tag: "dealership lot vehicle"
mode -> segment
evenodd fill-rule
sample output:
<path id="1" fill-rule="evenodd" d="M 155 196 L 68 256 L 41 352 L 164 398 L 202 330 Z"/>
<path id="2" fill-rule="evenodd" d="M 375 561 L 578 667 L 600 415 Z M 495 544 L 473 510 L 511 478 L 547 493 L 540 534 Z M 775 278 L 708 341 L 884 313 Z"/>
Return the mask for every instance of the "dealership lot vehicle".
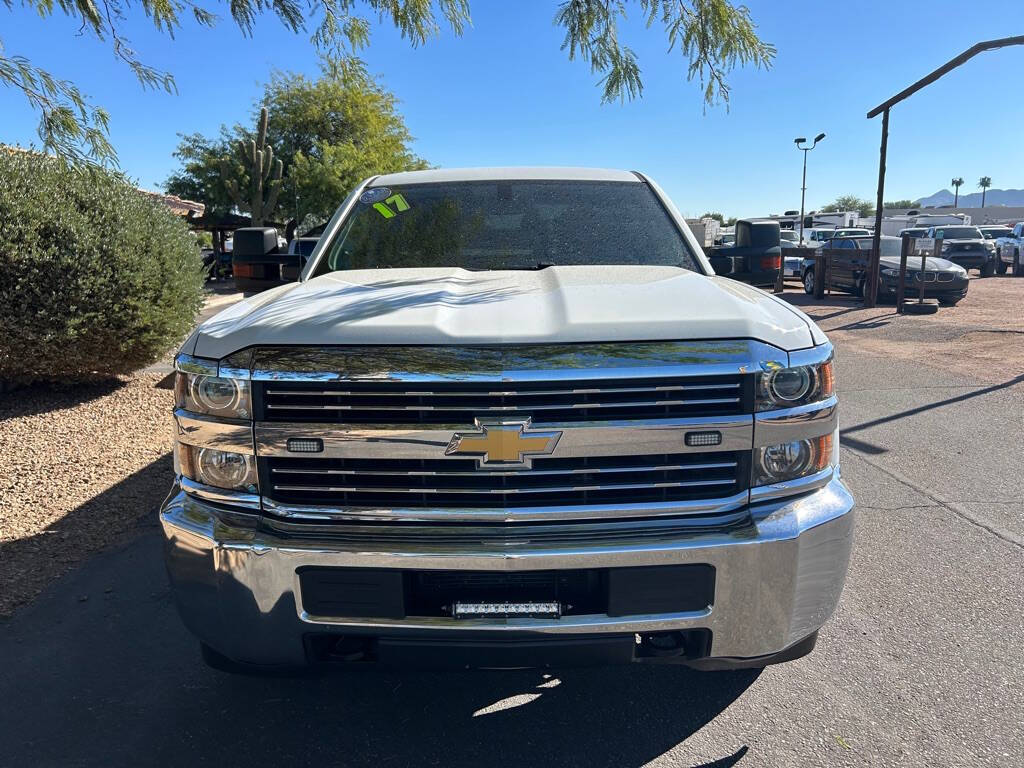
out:
<path id="1" fill-rule="evenodd" d="M 298 279 L 304 266 L 313 252 L 319 239 L 318 237 L 296 237 L 289 243 L 286 256 L 282 257 L 281 266 L 281 276 L 283 281 L 293 281 Z"/>
<path id="2" fill-rule="evenodd" d="M 1011 236 L 1013 233 L 1012 227 L 999 225 L 988 225 L 977 227 L 987 241 L 995 241 L 1002 237 Z"/>
<path id="3" fill-rule="evenodd" d="M 967 271 L 949 260 L 927 257 L 923 274 L 920 257 L 909 257 L 907 264 L 905 291 L 907 297 L 920 296 L 920 283 L 924 282 L 926 298 L 936 298 L 944 305 L 953 306 L 966 296 L 969 286 Z M 832 250 L 831 287 L 863 296 L 872 243 L 872 237 L 832 239 L 828 244 Z M 881 253 L 879 260 L 880 277 L 879 284 L 879 300 L 896 299 L 900 266 L 901 238 L 882 236 L 880 240 Z M 802 263 L 802 282 L 806 294 L 813 294 L 815 261 L 806 258 Z"/>
<path id="4" fill-rule="evenodd" d="M 1009 267 L 1014 276 L 1024 276 L 1024 262 L 1021 257 L 1022 249 L 1022 243 L 1024 243 L 1024 222 L 1017 222 L 1010 232 L 997 237 L 995 241 L 996 255 L 996 269 L 999 274 L 1005 274 Z"/>
<path id="5" fill-rule="evenodd" d="M 800 277 L 801 256 L 791 256 L 783 255 L 783 272 L 785 277 Z M 799 233 L 795 230 L 788 230 L 784 229 L 780 231 L 780 245 L 783 249 L 799 247 Z"/>
<path id="6" fill-rule="evenodd" d="M 942 256 L 966 269 L 978 269 L 981 276 L 986 277 L 991 276 L 995 270 L 995 249 L 985 238 L 977 227 L 969 226 L 943 225 L 929 228 L 928 238 L 942 239 Z"/>
<path id="7" fill-rule="evenodd" d="M 840 597 L 852 540 L 852 499 L 839 478 L 832 346 L 807 316 L 776 297 L 714 274 L 676 209 L 648 178 L 624 171 L 539 169 L 413 171 L 369 179 L 344 203 L 300 282 L 240 303 L 196 329 L 177 358 L 176 485 L 160 511 L 172 588 L 185 625 L 202 641 L 206 661 L 224 669 L 242 663 L 259 668 L 366 660 L 492 666 L 663 661 L 705 668 L 762 666 L 807 654 Z"/>

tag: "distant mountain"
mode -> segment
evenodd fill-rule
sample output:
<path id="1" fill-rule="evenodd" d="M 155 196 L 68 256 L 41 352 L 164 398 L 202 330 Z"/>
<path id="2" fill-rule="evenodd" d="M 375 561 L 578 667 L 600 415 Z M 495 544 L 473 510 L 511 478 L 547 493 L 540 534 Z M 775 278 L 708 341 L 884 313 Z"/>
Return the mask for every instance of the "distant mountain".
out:
<path id="1" fill-rule="evenodd" d="M 1018 189 L 1010 189 L 1006 190 L 989 188 L 985 196 L 985 206 L 1001 205 L 1006 206 L 1024 206 L 1024 190 Z M 953 205 L 955 197 L 953 192 L 947 189 L 942 189 L 934 194 L 920 199 L 919 204 L 921 208 L 929 206 L 940 207 Z M 958 205 L 963 208 L 976 208 L 981 206 L 982 192 L 960 193 Z"/>

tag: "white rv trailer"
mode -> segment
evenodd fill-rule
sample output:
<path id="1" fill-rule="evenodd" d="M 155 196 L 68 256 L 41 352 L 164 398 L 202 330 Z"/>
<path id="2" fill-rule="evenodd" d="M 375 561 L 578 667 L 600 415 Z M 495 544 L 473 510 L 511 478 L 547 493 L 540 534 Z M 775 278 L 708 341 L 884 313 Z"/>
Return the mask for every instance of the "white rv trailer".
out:
<path id="1" fill-rule="evenodd" d="M 903 229 L 920 227 L 925 228 L 944 225 L 970 225 L 972 221 L 970 216 L 963 214 L 914 214 L 890 216 L 882 219 L 882 235 L 898 236 Z"/>

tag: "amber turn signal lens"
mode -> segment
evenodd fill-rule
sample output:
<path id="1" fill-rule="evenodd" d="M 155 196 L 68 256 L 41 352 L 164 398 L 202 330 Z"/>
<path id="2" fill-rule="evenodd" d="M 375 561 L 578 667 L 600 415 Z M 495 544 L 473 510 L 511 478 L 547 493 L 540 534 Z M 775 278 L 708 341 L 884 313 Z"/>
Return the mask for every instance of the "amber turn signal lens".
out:
<path id="1" fill-rule="evenodd" d="M 813 440 L 815 448 L 815 456 L 814 461 L 815 471 L 821 471 L 827 468 L 830 464 L 834 445 L 833 441 L 834 433 L 829 433 Z M 831 366 L 829 363 L 829 371 Z"/>
<path id="2" fill-rule="evenodd" d="M 824 398 L 832 395 L 834 391 L 834 382 L 833 361 L 829 360 L 820 366 L 818 371 L 820 380 L 820 397 Z"/>

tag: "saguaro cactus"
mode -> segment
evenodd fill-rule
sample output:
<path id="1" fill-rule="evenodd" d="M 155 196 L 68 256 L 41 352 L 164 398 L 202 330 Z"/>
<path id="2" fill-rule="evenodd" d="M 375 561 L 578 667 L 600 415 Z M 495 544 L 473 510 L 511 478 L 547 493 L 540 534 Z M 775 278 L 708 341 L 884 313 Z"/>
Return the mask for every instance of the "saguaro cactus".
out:
<path id="1" fill-rule="evenodd" d="M 265 106 L 261 110 L 256 140 L 242 140 L 238 143 L 242 159 L 249 177 L 248 199 L 244 196 L 230 164 L 226 158 L 222 162 L 222 171 L 226 188 L 239 207 L 250 211 L 252 226 L 261 226 L 271 215 L 275 209 L 282 184 L 283 166 L 282 160 L 274 158 L 273 148 L 266 143 L 268 112 Z"/>

